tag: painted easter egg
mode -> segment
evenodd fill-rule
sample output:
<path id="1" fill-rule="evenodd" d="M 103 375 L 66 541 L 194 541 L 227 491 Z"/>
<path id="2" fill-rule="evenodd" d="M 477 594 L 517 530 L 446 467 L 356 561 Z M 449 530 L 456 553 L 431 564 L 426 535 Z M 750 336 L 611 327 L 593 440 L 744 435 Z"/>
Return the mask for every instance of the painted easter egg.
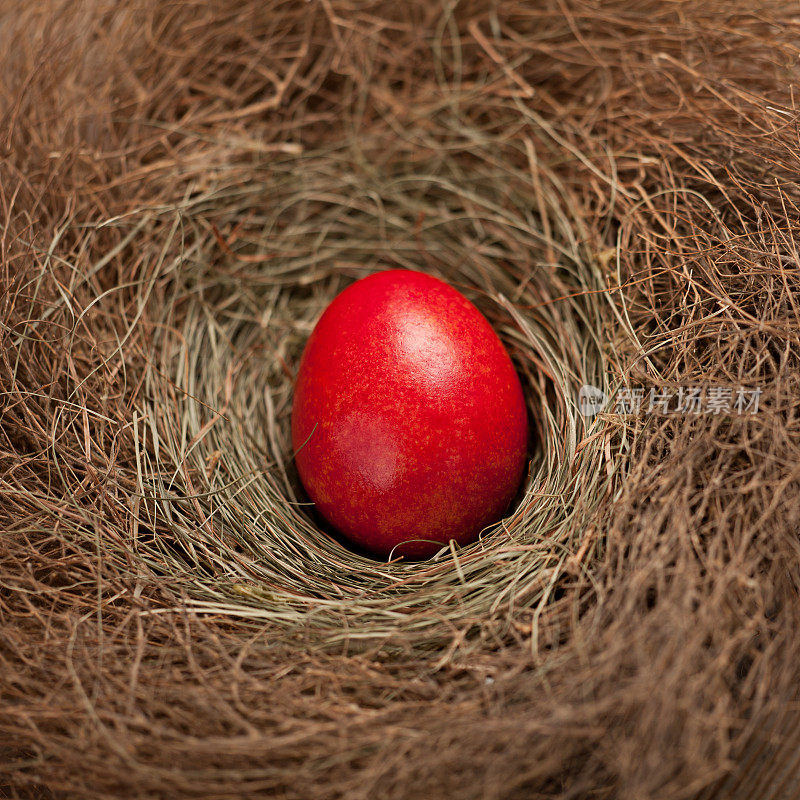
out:
<path id="1" fill-rule="evenodd" d="M 292 410 L 292 438 L 299 478 L 317 509 L 346 539 L 377 556 L 428 557 L 452 540 L 461 546 L 475 540 L 482 529 L 501 518 L 518 489 L 525 469 L 528 431 L 526 408 L 520 381 L 506 349 L 485 317 L 455 288 L 425 273 L 407 270 L 391 270 L 373 274 L 352 284 L 330 303 L 311 334 L 299 365 Z"/>

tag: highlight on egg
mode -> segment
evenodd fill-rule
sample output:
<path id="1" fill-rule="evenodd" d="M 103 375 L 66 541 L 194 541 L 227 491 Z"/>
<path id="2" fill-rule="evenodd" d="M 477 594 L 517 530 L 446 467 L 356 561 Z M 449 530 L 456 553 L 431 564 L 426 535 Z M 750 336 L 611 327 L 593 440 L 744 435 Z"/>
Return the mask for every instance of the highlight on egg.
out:
<path id="1" fill-rule="evenodd" d="M 300 481 L 321 515 L 350 542 L 378 557 L 426 558 L 452 540 L 460 546 L 474 541 L 482 530 L 502 516 L 519 488 L 527 462 L 528 421 L 522 388 L 509 354 L 485 317 L 456 289 L 432 276 L 412 270 L 387 270 L 358 280 L 337 296 L 325 310 L 307 342 L 298 370 L 292 410 L 292 439 Z"/>

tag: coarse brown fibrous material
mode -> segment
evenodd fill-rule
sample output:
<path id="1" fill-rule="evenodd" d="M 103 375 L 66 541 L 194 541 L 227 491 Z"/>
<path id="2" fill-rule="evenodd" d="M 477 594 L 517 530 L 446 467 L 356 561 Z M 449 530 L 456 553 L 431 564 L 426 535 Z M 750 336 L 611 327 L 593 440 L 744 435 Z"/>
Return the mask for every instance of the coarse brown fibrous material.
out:
<path id="1" fill-rule="evenodd" d="M 792 87 L 798 76 L 800 20 L 786 2 L 491 2 L 261 1 L 194 3 L 5 0 L 0 11 L 0 794 L 13 798 L 599 798 L 782 797 L 796 767 L 799 654 L 800 313 L 798 132 Z M 383 266 L 423 269 L 454 283 L 489 316 L 516 361 L 537 435 L 528 481 L 507 518 L 468 549 L 445 551 L 427 564 L 380 564 L 347 550 L 325 532 L 299 490 L 288 435 L 292 380 L 305 339 L 325 304 L 350 281 Z M 579 414 L 575 397 L 584 382 L 603 388 L 742 386 L 762 390 L 757 414 Z"/>

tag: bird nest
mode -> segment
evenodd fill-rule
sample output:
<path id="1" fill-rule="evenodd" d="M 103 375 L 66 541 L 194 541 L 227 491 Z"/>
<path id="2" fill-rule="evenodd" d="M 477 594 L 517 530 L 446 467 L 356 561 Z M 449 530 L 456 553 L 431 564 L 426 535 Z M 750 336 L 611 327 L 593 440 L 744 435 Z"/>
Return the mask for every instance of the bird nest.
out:
<path id="1" fill-rule="evenodd" d="M 797 55 L 783 5 L 767 3 L 758 18 L 735 3 L 544 3 L 398 3 L 322 2 L 183 4 L 49 2 L 0 10 L 0 35 L 19 43 L 3 51 L 2 255 L 0 552 L 0 787 L 13 797 L 684 797 L 777 784 L 798 675 L 798 295 L 794 109 L 785 90 Z M 290 428 L 293 383 L 304 344 L 324 308 L 349 282 L 387 267 L 423 270 L 453 284 L 481 309 L 504 341 L 522 381 L 534 433 L 525 483 L 505 516 L 467 547 L 448 546 L 423 563 L 383 562 L 351 550 L 325 527 L 302 491 L 293 462 Z M 579 402 L 583 386 L 603 400 L 589 410 Z"/>
<path id="2" fill-rule="evenodd" d="M 565 227 L 545 235 L 526 207 L 526 196 L 518 190 L 517 208 L 502 208 L 511 184 L 523 187 L 530 179 L 525 167 L 500 169 L 490 162 L 504 150 L 498 136 L 484 134 L 478 146 L 464 142 L 445 163 L 435 153 L 409 176 L 404 152 L 384 153 L 379 173 L 361 168 L 340 152 L 305 153 L 269 162 L 269 179 L 254 170 L 250 184 L 235 192 L 214 186 L 182 207 L 165 209 L 161 223 L 164 252 L 177 251 L 163 270 L 169 285 L 148 350 L 155 355 L 144 371 L 146 391 L 134 409 L 140 530 L 136 542 L 137 560 L 180 585 L 192 610 L 263 624 L 288 633 L 301 630 L 321 646 L 399 637 L 405 647 L 439 647 L 466 625 L 506 635 L 520 613 L 547 605 L 566 565 L 581 570 L 600 545 L 589 524 L 600 500 L 614 492 L 620 471 L 600 437 L 589 438 L 577 406 L 578 386 L 608 380 L 601 344 L 603 325 L 600 267 L 568 233 L 580 223 L 555 217 Z M 530 473 L 511 513 L 468 548 L 447 547 L 425 563 L 382 563 L 352 551 L 325 531 L 298 489 L 289 426 L 294 378 L 304 343 L 321 312 L 348 281 L 388 265 L 424 268 L 464 290 L 493 320 L 524 377 L 536 433 Z M 525 268 L 529 249 L 550 246 L 565 263 Z M 247 220 L 230 243 L 201 224 L 210 210 L 223 230 Z M 545 210 L 557 203 L 557 196 L 542 193 Z M 487 228 L 497 231 L 493 243 L 481 246 Z M 123 224 L 136 227 L 137 214 Z M 116 558 L 128 558 L 128 544 Z"/>

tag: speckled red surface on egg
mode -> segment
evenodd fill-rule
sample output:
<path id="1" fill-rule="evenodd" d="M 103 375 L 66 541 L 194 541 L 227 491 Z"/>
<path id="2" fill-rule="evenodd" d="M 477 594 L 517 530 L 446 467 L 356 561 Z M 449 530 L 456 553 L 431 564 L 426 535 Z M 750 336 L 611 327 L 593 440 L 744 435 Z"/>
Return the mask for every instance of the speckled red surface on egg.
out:
<path id="1" fill-rule="evenodd" d="M 319 510 L 345 537 L 380 556 L 401 555 L 416 558 L 431 555 L 450 539 L 464 545 L 501 516 L 518 488 L 526 462 L 527 418 L 521 386 L 508 354 L 489 323 L 467 299 L 452 287 L 424 273 L 393 269 L 358 280 L 333 300 L 315 327 L 302 358 L 296 383 L 292 419 L 292 436 L 300 479 Z"/>

